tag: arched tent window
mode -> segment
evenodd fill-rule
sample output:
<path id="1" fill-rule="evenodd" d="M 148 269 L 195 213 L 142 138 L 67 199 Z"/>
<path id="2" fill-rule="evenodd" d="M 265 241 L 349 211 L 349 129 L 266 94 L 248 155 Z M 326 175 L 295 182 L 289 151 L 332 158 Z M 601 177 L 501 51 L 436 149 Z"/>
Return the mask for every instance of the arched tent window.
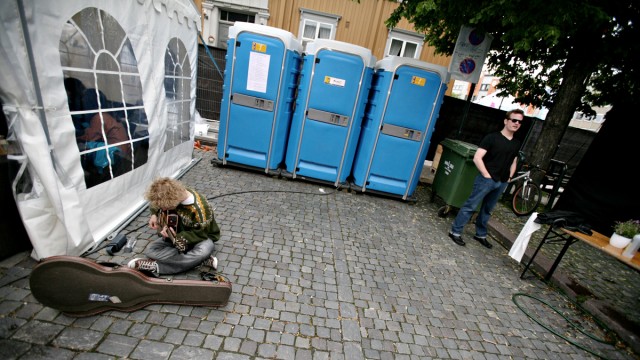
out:
<path id="1" fill-rule="evenodd" d="M 59 42 L 59 49 L 71 118 L 75 126 L 77 144 L 80 151 L 81 163 L 85 173 L 85 181 L 88 188 L 133 170 L 147 161 L 149 137 L 147 119 L 142 100 L 142 88 L 135 55 L 126 33 L 114 18 L 102 10 L 95 8 L 86 8 L 76 14 L 65 23 Z"/>
<path id="2" fill-rule="evenodd" d="M 191 100 L 190 96 L 191 86 L 191 73 L 190 64 L 187 52 L 183 42 L 176 38 L 172 38 L 169 42 L 165 54 L 165 78 L 164 82 L 168 113 L 168 119 L 166 131 L 166 140 L 164 148 L 165 152 L 177 145 L 190 140 L 190 110 Z"/>

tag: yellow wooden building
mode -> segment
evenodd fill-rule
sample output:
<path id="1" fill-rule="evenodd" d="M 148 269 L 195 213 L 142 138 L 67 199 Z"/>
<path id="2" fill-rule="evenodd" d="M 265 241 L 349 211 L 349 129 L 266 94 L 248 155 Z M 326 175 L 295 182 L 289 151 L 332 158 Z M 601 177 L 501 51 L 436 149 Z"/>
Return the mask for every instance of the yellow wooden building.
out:
<path id="1" fill-rule="evenodd" d="M 434 48 L 425 44 L 423 35 L 414 31 L 413 26 L 403 19 L 394 29 L 388 29 L 384 23 L 397 6 L 397 2 L 386 0 L 228 0 L 193 0 L 202 15 L 202 33 L 204 41 L 210 46 L 225 48 L 229 28 L 236 21 L 252 22 L 279 28 L 289 31 L 304 43 L 317 38 L 325 38 L 350 43 L 370 49 L 378 60 L 388 55 L 394 55 L 414 58 L 426 62 L 447 67 L 451 57 L 435 54 Z"/>

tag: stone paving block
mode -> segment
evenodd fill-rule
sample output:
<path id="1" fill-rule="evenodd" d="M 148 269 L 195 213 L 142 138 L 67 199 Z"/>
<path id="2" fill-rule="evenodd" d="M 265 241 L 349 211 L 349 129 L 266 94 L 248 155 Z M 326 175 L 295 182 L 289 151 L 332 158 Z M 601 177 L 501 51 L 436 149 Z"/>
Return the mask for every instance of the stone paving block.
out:
<path id="1" fill-rule="evenodd" d="M 265 358 L 273 358 L 276 356 L 277 352 L 277 345 L 273 344 L 267 344 L 269 343 L 265 344 L 260 344 L 258 347 L 257 355 Z"/>
<path id="2" fill-rule="evenodd" d="M 186 336 L 187 332 L 183 330 L 169 328 L 168 331 L 163 340 L 171 344 L 175 344 L 177 345 L 182 344 L 183 341 Z"/>
<path id="3" fill-rule="evenodd" d="M 48 346 L 34 345 L 25 353 L 21 357 L 22 359 L 47 360 L 62 360 L 73 359 L 77 353 L 68 349 L 64 349 Z"/>
<path id="4" fill-rule="evenodd" d="M 110 326 L 109 331 L 109 332 L 119 334 L 126 334 L 133 325 L 134 324 L 132 321 L 121 319 L 123 320 L 117 320 Z"/>
<path id="5" fill-rule="evenodd" d="M 168 313 L 164 319 L 162 323 L 163 326 L 171 328 L 178 328 L 180 325 L 182 321 L 183 317 L 178 315 L 174 313 Z M 177 308 L 174 309 L 177 310 Z"/>
<path id="6" fill-rule="evenodd" d="M 216 325 L 216 323 L 209 321 L 201 321 L 198 326 L 197 331 L 198 331 L 205 334 L 209 334 L 212 332 Z"/>
<path id="7" fill-rule="evenodd" d="M 210 350 L 192 346 L 178 346 L 171 354 L 171 359 L 182 360 L 207 359 L 211 359 L 215 358 L 214 352 Z"/>
<path id="8" fill-rule="evenodd" d="M 55 338 L 58 334 L 64 330 L 64 326 L 58 324 L 54 324 L 37 320 L 33 320 L 20 327 L 11 337 L 11 339 L 23 341 L 34 344 L 43 345 L 48 343 Z"/>
<path id="9" fill-rule="evenodd" d="M 0 339 L 6 339 L 12 336 L 15 332 L 18 329 L 28 321 L 12 317 L 0 317 Z"/>
<path id="10" fill-rule="evenodd" d="M 221 346 L 223 341 L 223 338 L 218 336 L 211 335 L 207 335 L 205 338 L 204 343 L 202 347 L 214 350 L 218 350 Z"/>
<path id="11" fill-rule="evenodd" d="M 45 307 L 44 306 L 34 317 L 34 319 L 38 320 L 47 321 L 51 321 L 57 317 L 60 313 L 59 311 L 51 308 Z"/>
<path id="12" fill-rule="evenodd" d="M 98 352 L 115 356 L 119 358 L 125 358 L 129 356 L 139 342 L 139 339 L 133 337 L 120 335 L 116 334 L 108 334 L 100 344 L 97 349 Z"/>
<path id="13" fill-rule="evenodd" d="M 2 349 L 2 355 L 4 359 L 17 359 L 23 354 L 27 352 L 32 346 L 31 344 L 24 342 L 20 341 L 16 341 L 4 339 L 0 339 L 0 349 Z"/>
<path id="14" fill-rule="evenodd" d="M 74 360 L 113 360 L 117 359 L 116 357 L 104 354 L 94 353 L 78 353 L 74 358 Z"/>
<path id="15" fill-rule="evenodd" d="M 101 332 L 78 328 L 66 328 L 53 340 L 52 344 L 57 347 L 80 351 L 89 351 L 94 349 L 99 342 L 103 340 L 104 334 Z"/>
<path id="16" fill-rule="evenodd" d="M 133 359 L 149 360 L 168 359 L 175 347 L 174 345 L 160 342 L 156 341 L 142 340 L 130 356 Z"/>
<path id="17" fill-rule="evenodd" d="M 156 325 L 152 325 L 149 331 L 146 336 L 146 339 L 153 340 L 160 340 L 165 337 L 169 329 L 165 327 Z"/>
<path id="18" fill-rule="evenodd" d="M 16 310 L 22 306 L 22 303 L 18 301 L 12 300 L 4 300 L 0 302 L 0 314 L 6 314 L 14 312 Z"/>
<path id="19" fill-rule="evenodd" d="M 294 346 L 297 348 L 305 348 L 305 349 L 310 347 L 310 342 L 308 338 L 297 336 L 295 340 L 295 342 Z"/>
<path id="20" fill-rule="evenodd" d="M 134 323 L 129 329 L 127 333 L 128 336 L 139 338 L 144 338 L 151 328 L 151 324 L 141 323 Z"/>

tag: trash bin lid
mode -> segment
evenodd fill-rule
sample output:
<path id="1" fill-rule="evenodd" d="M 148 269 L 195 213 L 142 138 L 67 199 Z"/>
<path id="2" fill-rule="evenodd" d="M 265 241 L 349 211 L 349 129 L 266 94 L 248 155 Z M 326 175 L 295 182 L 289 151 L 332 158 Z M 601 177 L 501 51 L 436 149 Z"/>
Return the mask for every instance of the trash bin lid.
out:
<path id="1" fill-rule="evenodd" d="M 441 143 L 442 146 L 464 157 L 469 157 L 469 158 L 473 157 L 477 149 L 477 145 L 465 142 L 459 140 L 455 140 L 446 138 Z"/>

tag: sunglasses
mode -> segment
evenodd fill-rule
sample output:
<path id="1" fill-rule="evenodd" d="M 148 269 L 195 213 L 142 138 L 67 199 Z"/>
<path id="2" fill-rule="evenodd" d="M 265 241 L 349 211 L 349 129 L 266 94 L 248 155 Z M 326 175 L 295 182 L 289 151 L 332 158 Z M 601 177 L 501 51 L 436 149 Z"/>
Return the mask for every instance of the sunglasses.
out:
<path id="1" fill-rule="evenodd" d="M 508 119 L 514 123 L 521 123 L 524 121 L 520 119 L 514 119 L 510 118 Z"/>

